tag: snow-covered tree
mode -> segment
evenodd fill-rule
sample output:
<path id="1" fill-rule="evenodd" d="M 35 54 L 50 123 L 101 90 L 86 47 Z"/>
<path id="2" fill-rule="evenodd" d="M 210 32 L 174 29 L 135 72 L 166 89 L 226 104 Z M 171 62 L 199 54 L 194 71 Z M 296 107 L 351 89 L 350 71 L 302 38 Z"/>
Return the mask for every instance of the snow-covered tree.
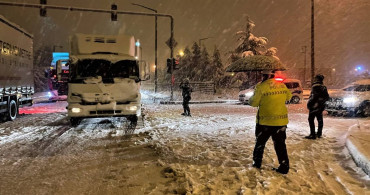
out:
<path id="1" fill-rule="evenodd" d="M 217 86 L 220 86 L 221 83 L 220 82 L 223 78 L 225 74 L 224 66 L 223 65 L 221 59 L 221 57 L 219 49 L 215 46 L 214 51 L 212 57 L 211 67 L 210 65 L 209 68 L 209 69 L 205 70 L 208 72 L 212 72 L 212 76 L 213 76 L 212 80 L 216 83 Z"/>
<path id="2" fill-rule="evenodd" d="M 243 31 L 239 31 L 235 34 L 238 36 L 237 42 L 238 40 L 238 45 L 234 51 L 230 52 L 231 54 L 229 57 L 229 63 L 231 64 L 235 62 L 241 58 L 246 58 L 257 55 L 271 56 L 278 60 L 280 59 L 276 56 L 277 50 L 275 47 L 273 47 L 266 49 L 266 45 L 269 40 L 265 37 L 258 37 L 253 34 L 252 35 L 252 31 L 255 26 L 254 22 L 248 18 L 247 20 L 246 29 Z M 231 80 L 231 84 L 239 83 L 243 83 L 244 87 L 243 88 L 249 87 L 249 86 L 253 76 L 255 81 L 259 76 L 256 72 L 256 74 L 247 73 L 243 72 L 239 72 L 234 75 Z"/>
<path id="3" fill-rule="evenodd" d="M 180 81 L 184 79 L 184 78 L 188 78 L 190 75 L 192 70 L 191 67 L 192 61 L 191 63 L 192 58 L 192 54 L 188 46 L 184 50 L 184 56 L 180 57 L 179 68 L 179 70 L 177 70 L 173 73 L 175 73 L 176 80 Z"/>
<path id="4" fill-rule="evenodd" d="M 199 45 L 195 42 L 194 43 L 192 47 L 192 53 L 191 64 L 189 68 L 190 68 L 191 72 L 189 76 L 190 81 L 191 80 L 194 80 L 195 77 L 198 72 L 198 69 L 201 63 L 201 53 Z"/>
<path id="5" fill-rule="evenodd" d="M 34 61 L 35 67 L 34 72 L 34 76 L 35 90 L 38 92 L 43 91 L 47 91 L 48 89 L 48 79 L 45 75 L 45 71 L 50 67 L 52 60 L 52 49 L 49 47 L 39 47 L 41 48 L 35 50 L 34 57 Z"/>

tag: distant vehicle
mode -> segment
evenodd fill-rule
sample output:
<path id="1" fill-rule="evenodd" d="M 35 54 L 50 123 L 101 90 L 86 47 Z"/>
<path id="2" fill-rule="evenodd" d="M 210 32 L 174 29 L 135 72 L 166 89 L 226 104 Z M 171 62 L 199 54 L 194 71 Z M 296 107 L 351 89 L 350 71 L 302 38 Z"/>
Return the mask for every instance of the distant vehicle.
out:
<path id="1" fill-rule="evenodd" d="M 279 80 L 281 79 L 282 81 L 292 93 L 293 96 L 292 97 L 290 101 L 286 103 L 288 103 L 297 104 L 301 102 L 302 99 L 303 101 L 303 91 L 302 86 L 300 80 L 294 79 L 285 79 L 277 78 L 275 79 Z M 255 86 L 253 86 L 248 89 L 240 91 L 239 94 L 239 101 L 244 104 L 249 104 L 248 102 L 250 97 L 254 95 L 253 94 Z"/>
<path id="2" fill-rule="evenodd" d="M 326 104 L 326 109 L 329 114 L 338 115 L 349 115 L 354 116 L 352 115 L 362 116 L 367 117 L 365 116 L 370 116 L 370 79 L 364 79 L 354 82 L 349 85 L 338 91 L 329 92 L 330 97 Z"/>
<path id="3" fill-rule="evenodd" d="M 67 95 L 68 91 L 69 68 L 68 59 L 69 61 L 69 53 L 63 52 L 54 52 L 53 55 L 53 59 L 50 67 L 47 71 L 47 73 L 49 89 L 52 93 L 51 92 L 50 100 L 60 100 L 60 96 L 63 95 Z"/>
<path id="4" fill-rule="evenodd" d="M 8 120 L 15 120 L 19 112 L 19 107 L 30 106 L 33 104 L 32 95 L 34 92 L 33 51 L 33 36 L 18 26 L 5 19 L 4 17 L 0 16 L 0 114 Z"/>
<path id="5" fill-rule="evenodd" d="M 72 125 L 75 126 L 79 124 L 82 119 L 96 117 L 126 117 L 130 122 L 130 126 L 136 126 L 138 118 L 141 116 L 141 102 L 140 85 L 142 81 L 149 79 L 149 66 L 145 63 L 136 59 L 134 55 L 138 53 L 134 37 L 126 35 L 97 35 L 77 34 L 70 39 L 71 48 L 69 64 L 69 73 L 70 79 L 68 83 L 68 96 L 67 100 L 68 104 L 68 116 Z"/>

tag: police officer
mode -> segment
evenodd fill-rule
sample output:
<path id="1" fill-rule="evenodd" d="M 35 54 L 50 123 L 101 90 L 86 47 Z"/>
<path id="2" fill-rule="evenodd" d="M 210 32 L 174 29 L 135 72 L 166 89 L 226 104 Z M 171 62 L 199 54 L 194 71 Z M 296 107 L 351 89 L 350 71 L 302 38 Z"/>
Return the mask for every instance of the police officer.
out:
<path id="1" fill-rule="evenodd" d="M 264 70 L 266 71 L 262 71 L 263 78 L 262 82 L 257 84 L 254 91 L 254 95 L 249 100 L 250 105 L 254 107 L 258 107 L 258 110 L 256 118 L 256 130 L 255 128 L 256 142 L 253 154 L 253 167 L 260 168 L 261 166 L 265 144 L 271 136 L 272 138 L 280 166 L 278 168 L 274 168 L 275 171 L 283 174 L 287 174 L 289 170 L 289 161 L 287 153 L 285 141 L 286 137 L 286 130 L 288 122 L 288 112 L 285 103 L 291 99 L 292 95 L 289 89 L 285 85 L 285 84 L 274 79 L 274 71 Z"/>
<path id="2" fill-rule="evenodd" d="M 307 139 L 313 139 L 320 138 L 322 135 L 323 123 L 323 116 L 322 114 L 325 108 L 325 102 L 329 99 L 329 95 L 326 86 L 323 84 L 324 76 L 320 74 L 319 74 L 315 76 L 310 95 L 307 105 L 307 107 L 309 110 L 309 115 L 308 119 L 310 128 L 310 135 L 305 137 Z M 314 119 L 316 118 L 318 122 L 318 130 L 316 135 L 315 133 L 315 126 Z"/>
<path id="3" fill-rule="evenodd" d="M 193 91 L 188 78 L 185 78 L 180 84 L 180 89 L 182 89 L 183 103 L 184 114 L 183 112 L 182 115 L 187 116 L 191 116 L 190 110 L 189 103 L 191 99 L 191 95 L 192 91 Z"/>

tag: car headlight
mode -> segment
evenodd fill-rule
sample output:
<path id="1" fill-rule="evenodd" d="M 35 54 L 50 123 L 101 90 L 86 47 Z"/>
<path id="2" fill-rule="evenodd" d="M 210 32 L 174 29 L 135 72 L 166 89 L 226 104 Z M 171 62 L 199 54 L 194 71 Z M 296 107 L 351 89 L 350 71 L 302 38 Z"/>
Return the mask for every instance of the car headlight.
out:
<path id="1" fill-rule="evenodd" d="M 72 113 L 80 113 L 81 111 L 81 109 L 79 108 L 73 108 L 71 109 Z"/>
<path id="2" fill-rule="evenodd" d="M 244 95 L 246 96 L 253 96 L 254 92 L 249 92 Z"/>
<path id="3" fill-rule="evenodd" d="M 128 106 L 127 109 L 131 111 L 136 111 L 137 110 L 137 106 Z"/>
<path id="4" fill-rule="evenodd" d="M 343 99 L 343 103 L 353 103 L 357 101 L 357 98 L 353 97 L 348 97 Z"/>

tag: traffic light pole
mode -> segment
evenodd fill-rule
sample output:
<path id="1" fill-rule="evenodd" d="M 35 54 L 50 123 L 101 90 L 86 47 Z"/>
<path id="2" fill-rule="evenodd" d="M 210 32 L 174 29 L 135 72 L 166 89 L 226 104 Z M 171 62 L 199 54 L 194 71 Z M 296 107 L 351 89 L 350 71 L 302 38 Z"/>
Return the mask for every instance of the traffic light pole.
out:
<path id="1" fill-rule="evenodd" d="M 46 9 L 64 10 L 69 11 L 89 12 L 102 13 L 114 14 L 131 15 L 149 16 L 160 17 L 170 18 L 170 24 L 171 30 L 170 41 L 171 39 L 170 48 L 171 52 L 170 53 L 170 58 L 173 58 L 174 40 L 174 20 L 173 16 L 167 14 L 153 13 L 135 12 L 112 10 L 97 9 L 85 8 L 78 7 L 58 6 L 53 5 L 37 4 L 22 3 L 8 2 L 4 2 L 0 1 L 0 5 L 8 6 L 25 7 L 33 8 L 37 8 L 45 10 L 45 16 L 46 14 Z M 173 100 L 173 81 L 172 83 L 173 75 L 173 64 L 172 62 L 171 71 L 171 100 Z M 158 64 L 155 65 L 158 66 Z"/>

